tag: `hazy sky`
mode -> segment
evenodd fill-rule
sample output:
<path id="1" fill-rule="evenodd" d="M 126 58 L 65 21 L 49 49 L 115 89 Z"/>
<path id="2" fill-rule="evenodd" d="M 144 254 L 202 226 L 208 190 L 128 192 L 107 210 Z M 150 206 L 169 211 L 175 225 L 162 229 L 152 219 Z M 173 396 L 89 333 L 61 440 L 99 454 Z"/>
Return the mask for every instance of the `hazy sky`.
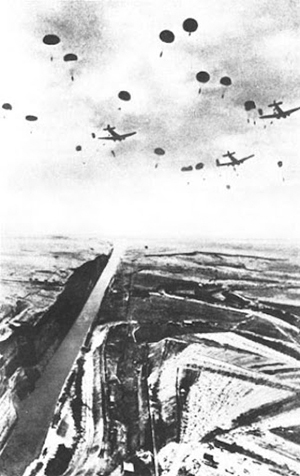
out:
<path id="1" fill-rule="evenodd" d="M 298 0 L 55 0 L 2 0 L 0 6 L 0 55 L 1 61 L 0 104 L 11 103 L 12 110 L 0 109 L 1 157 L 1 211 L 3 232 L 24 233 L 97 233 L 105 235 L 188 236 L 271 238 L 300 238 L 300 134 L 300 111 L 285 120 L 263 121 L 256 112 L 246 114 L 244 102 L 251 99 L 266 113 L 272 100 L 283 100 L 283 108 L 300 107 L 300 9 Z M 235 151 L 238 158 L 254 153 L 255 157 L 239 167 L 236 174 L 232 168 L 217 168 L 214 161 L 228 150 Z M 102 129 L 108 124 L 114 125 L 119 133 L 137 131 L 136 135 L 119 144 L 93 138 L 91 134 L 106 136 Z M 198 30 L 190 35 L 181 28 L 185 18 L 197 19 Z M 170 44 L 162 43 L 158 35 L 165 29 L 173 31 L 176 40 Z M 202 70 L 209 72 L 211 78 L 198 94 L 200 85 L 195 76 Z M 62 41 L 56 46 L 45 45 L 42 38 L 47 34 L 57 34 Z M 180 167 L 204 163 L 202 171 L 182 172 Z M 74 52 L 78 57 L 78 62 L 64 62 L 63 55 Z M 124 89 L 131 94 L 131 101 L 120 101 L 118 93 Z M 233 82 L 229 88 L 219 85 L 222 76 L 229 76 Z M 37 115 L 37 122 L 25 121 L 25 115 Z M 158 147 L 165 149 L 165 155 L 159 156 L 153 152 Z"/>

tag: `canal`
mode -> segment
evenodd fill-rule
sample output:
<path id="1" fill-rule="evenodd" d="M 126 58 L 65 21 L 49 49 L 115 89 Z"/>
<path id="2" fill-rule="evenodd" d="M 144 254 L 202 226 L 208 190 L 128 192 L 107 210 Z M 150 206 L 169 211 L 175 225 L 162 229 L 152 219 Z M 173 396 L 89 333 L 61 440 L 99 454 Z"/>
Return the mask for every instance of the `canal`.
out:
<path id="1" fill-rule="evenodd" d="M 20 403 L 18 411 L 18 421 L 0 457 L 0 476 L 18 476 L 22 475 L 27 466 L 38 456 L 41 449 L 54 412 L 55 405 L 65 381 L 80 349 L 91 324 L 96 317 L 106 290 L 115 274 L 122 252 L 121 247 L 114 249 L 107 265 L 98 281 L 78 318 L 63 341 L 37 382 L 35 390 L 25 399 Z"/>

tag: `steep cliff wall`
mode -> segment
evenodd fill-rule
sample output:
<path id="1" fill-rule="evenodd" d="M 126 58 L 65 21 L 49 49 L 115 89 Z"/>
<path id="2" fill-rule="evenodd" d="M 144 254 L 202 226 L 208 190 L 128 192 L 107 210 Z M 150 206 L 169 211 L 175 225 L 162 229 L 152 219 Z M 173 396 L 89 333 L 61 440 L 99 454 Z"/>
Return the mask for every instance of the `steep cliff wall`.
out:
<path id="1" fill-rule="evenodd" d="M 0 339 L 0 452 L 3 447 L 17 418 L 18 401 L 25 398 L 34 388 L 35 383 L 49 360 L 80 313 L 91 292 L 103 271 L 108 261 L 110 255 L 110 251 L 82 264 L 72 272 L 64 284 L 58 283 L 44 282 L 39 291 L 35 290 L 37 283 L 32 283 L 33 291 L 37 293 L 50 291 L 53 304 L 41 310 L 39 306 L 34 306 L 30 303 L 20 312 L 16 314 L 17 305 L 12 305 L 9 313 L 6 306 L 5 322 L 2 321 L 2 331 Z M 52 298 L 55 293 L 55 300 Z"/>

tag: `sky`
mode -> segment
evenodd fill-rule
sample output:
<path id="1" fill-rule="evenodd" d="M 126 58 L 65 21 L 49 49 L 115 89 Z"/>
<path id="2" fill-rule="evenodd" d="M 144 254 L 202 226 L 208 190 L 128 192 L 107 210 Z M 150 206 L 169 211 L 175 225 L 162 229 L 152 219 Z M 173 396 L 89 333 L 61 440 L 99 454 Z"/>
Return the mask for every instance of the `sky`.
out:
<path id="1" fill-rule="evenodd" d="M 300 134 L 300 110 L 288 118 L 272 121 L 259 119 L 258 108 L 265 114 L 272 112 L 267 106 L 275 100 L 282 101 L 284 110 L 300 106 L 300 50 L 299 46 L 300 10 L 297 0 L 163 0 L 3 0 L 0 5 L 0 43 L 1 75 L 0 79 L 1 192 L 1 233 L 34 234 L 93 234 L 116 237 L 190 237 L 299 240 L 300 236 Z M 216 166 L 216 159 L 227 160 L 221 157 L 227 150 L 236 152 L 236 158 L 255 155 L 237 168 Z M 122 142 L 97 139 L 110 135 L 102 129 L 108 124 L 115 126 L 118 133 L 137 132 Z M 189 17 L 198 22 L 198 29 L 190 34 L 183 29 L 183 23 Z M 159 36 L 162 30 L 171 30 L 175 36 L 173 43 L 163 43 Z M 61 39 L 57 45 L 46 45 L 42 39 L 49 34 L 55 34 Z M 210 81 L 201 85 L 195 77 L 200 70 L 210 73 Z M 256 109 L 246 113 L 244 102 L 255 101 Z M 228 87 L 220 85 L 220 79 L 228 75 L 233 83 Z M 78 60 L 67 62 L 62 58 L 69 53 L 77 54 Z M 118 95 L 120 91 L 129 91 L 131 99 L 125 102 Z M 24 119 L 29 114 L 39 118 L 34 122 Z M 161 147 L 166 153 L 159 156 L 153 151 Z M 191 173 L 181 171 L 185 166 L 193 166 Z M 194 169 L 198 162 L 205 164 L 201 170 Z M 1 108 L 6 103 L 12 104 L 11 110 Z"/>

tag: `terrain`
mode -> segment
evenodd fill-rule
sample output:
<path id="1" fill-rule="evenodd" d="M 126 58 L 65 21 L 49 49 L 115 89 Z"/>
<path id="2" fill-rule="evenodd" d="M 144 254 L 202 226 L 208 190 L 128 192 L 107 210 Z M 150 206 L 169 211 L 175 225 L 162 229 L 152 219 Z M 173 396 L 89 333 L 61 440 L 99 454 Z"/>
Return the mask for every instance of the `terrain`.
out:
<path id="1" fill-rule="evenodd" d="M 127 249 L 107 290 L 99 310 L 59 397 L 51 424 L 40 455 L 25 471 L 24 476 L 101 475 L 200 475 L 300 475 L 300 433 L 300 321 L 299 292 L 300 270 L 298 249 L 255 249 L 239 247 L 207 250 L 194 248 L 148 247 Z"/>

